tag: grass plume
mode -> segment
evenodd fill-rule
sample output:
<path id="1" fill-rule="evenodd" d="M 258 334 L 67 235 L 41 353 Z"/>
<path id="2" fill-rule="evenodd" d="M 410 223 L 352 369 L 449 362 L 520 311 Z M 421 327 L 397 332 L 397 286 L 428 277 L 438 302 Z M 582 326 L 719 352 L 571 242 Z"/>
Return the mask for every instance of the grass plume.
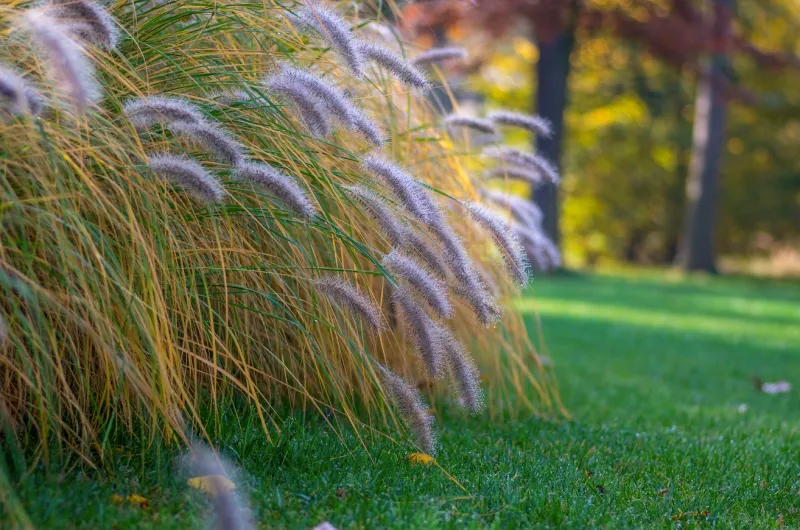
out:
<path id="1" fill-rule="evenodd" d="M 308 195 L 297 183 L 294 179 L 273 167 L 267 164 L 247 162 L 239 164 L 234 173 L 236 177 L 265 189 L 273 195 L 295 213 L 301 217 L 312 218 L 316 213 L 316 209 Z"/>
<path id="2" fill-rule="evenodd" d="M 525 285 L 528 281 L 528 266 L 525 255 L 519 242 L 513 234 L 508 223 L 502 218 L 482 205 L 475 203 L 470 203 L 467 208 L 474 220 L 488 232 L 503 256 L 508 271 L 518 284 Z"/>
<path id="3" fill-rule="evenodd" d="M 502 146 L 499 147 L 493 146 L 484 150 L 484 155 L 491 158 L 504 162 L 513 166 L 520 166 L 524 168 L 531 168 L 539 172 L 553 184 L 557 184 L 559 181 L 558 171 L 549 161 L 537 154 L 523 151 L 519 149 Z"/>
<path id="4" fill-rule="evenodd" d="M 462 127 L 472 129 L 481 133 L 494 135 L 497 134 L 497 130 L 494 124 L 489 120 L 465 115 L 459 114 L 451 114 L 444 118 L 445 125 L 449 128 Z"/>
<path id="5" fill-rule="evenodd" d="M 312 135 L 319 138 L 323 138 L 329 135 L 331 131 L 327 110 L 320 101 L 306 86 L 292 82 L 284 76 L 275 75 L 267 77 L 264 81 L 265 88 L 270 92 L 281 95 L 287 98 L 295 105 L 302 121 Z"/>
<path id="6" fill-rule="evenodd" d="M 326 38 L 353 74 L 358 78 L 363 77 L 363 58 L 354 36 L 350 25 L 335 11 L 320 0 L 311 0 L 308 6 L 301 10 L 300 16 L 304 24 L 314 29 L 322 36 Z"/>
<path id="7" fill-rule="evenodd" d="M 424 195 L 424 190 L 409 173 L 396 164 L 382 157 L 375 155 L 371 155 L 362 159 L 362 167 L 374 176 L 378 178 L 388 187 L 401 203 L 403 207 L 420 220 L 427 223 L 431 218 L 430 202 Z"/>
<path id="8" fill-rule="evenodd" d="M 419 70 L 416 66 L 386 46 L 374 42 L 366 41 L 359 41 L 358 48 L 364 57 L 375 62 L 383 67 L 390 72 L 393 76 L 404 84 L 410 87 L 420 89 L 424 91 L 430 89 L 430 83 L 425 74 Z"/>
<path id="9" fill-rule="evenodd" d="M 420 53 L 412 61 L 413 64 L 419 66 L 451 60 L 460 59 L 462 60 L 467 58 L 468 54 L 465 49 L 458 47 L 443 47 L 441 48 L 433 48 Z"/>
<path id="10" fill-rule="evenodd" d="M 186 157 L 167 154 L 158 154 L 149 156 L 149 167 L 156 175 L 177 185 L 185 190 L 198 200 L 205 203 L 219 203 L 223 201 L 226 194 L 224 189 L 217 179 L 208 172 L 198 163 Z"/>
<path id="11" fill-rule="evenodd" d="M 71 38 L 67 33 L 67 29 L 54 18 L 48 15 L 41 9 L 28 9 L 23 18 L 24 24 L 37 48 L 44 54 L 47 65 L 47 73 L 58 87 L 64 90 L 73 104 L 80 110 L 84 110 L 93 102 L 99 98 L 100 90 L 95 78 L 94 66 L 89 62 L 81 45 Z"/>
<path id="12" fill-rule="evenodd" d="M 411 333 L 415 348 L 421 359 L 430 377 L 437 378 L 441 376 L 443 367 L 440 335 L 435 324 L 406 288 L 400 287 L 394 290 L 391 300 L 396 314 L 401 314 L 406 328 Z"/>
<path id="13" fill-rule="evenodd" d="M 379 307 L 363 293 L 347 282 L 337 277 L 328 275 L 314 281 L 315 288 L 327 297 L 330 301 L 347 310 L 352 314 L 357 316 L 375 331 L 379 333 L 385 329 L 385 323 Z"/>
<path id="14" fill-rule="evenodd" d="M 174 135 L 185 137 L 209 151 L 218 161 L 235 166 L 242 164 L 245 159 L 245 148 L 228 133 L 218 126 L 207 121 L 192 122 L 176 121 L 168 124 L 168 128 Z"/>
<path id="15" fill-rule="evenodd" d="M 201 123 L 205 121 L 204 115 L 196 106 L 182 98 L 176 97 L 151 96 L 132 99 L 123 104 L 123 112 L 138 131 L 143 131 L 158 123 L 164 125 L 176 122 L 195 123 Z"/>
<path id="16" fill-rule="evenodd" d="M 41 113 L 43 106 L 42 99 L 38 92 L 31 86 L 26 81 L 19 73 L 7 67 L 0 65 L 0 108 L 13 115 L 18 115 L 29 114 L 36 116 Z"/>
<path id="17" fill-rule="evenodd" d="M 502 110 L 489 113 L 486 117 L 496 124 L 506 126 L 521 128 L 543 137 L 550 137 L 552 134 L 552 125 L 549 120 L 538 116 Z"/>
<path id="18" fill-rule="evenodd" d="M 414 289 L 437 314 L 442 317 L 449 317 L 452 313 L 452 308 L 448 300 L 447 289 L 445 284 L 430 274 L 414 260 L 395 249 L 385 256 L 383 264 L 392 274 L 407 281 Z"/>
<path id="19" fill-rule="evenodd" d="M 480 374 L 475 363 L 463 343 L 456 338 L 450 330 L 444 326 L 438 328 L 446 365 L 451 376 L 456 384 L 459 401 L 462 406 L 472 413 L 478 413 L 484 405 L 483 393 L 480 386 Z"/>
<path id="20" fill-rule="evenodd" d="M 383 367 L 379 367 L 383 387 L 388 397 L 401 413 L 409 429 L 414 436 L 418 446 L 425 454 L 435 455 L 437 447 L 436 439 L 433 427 L 434 421 L 432 416 L 428 413 L 428 409 L 417 389 L 413 387 L 398 375 Z"/>
<path id="21" fill-rule="evenodd" d="M 409 232 L 405 226 L 399 221 L 397 217 L 389 208 L 385 201 L 370 191 L 358 186 L 349 186 L 344 188 L 366 211 L 371 218 L 376 222 L 393 246 L 400 246 L 404 244 L 408 238 Z"/>
<path id="22" fill-rule="evenodd" d="M 120 33 L 115 20 L 108 13 L 103 6 L 93 0 L 50 0 L 55 17 L 62 21 L 70 32 L 95 45 L 108 49 L 116 48 L 120 38 Z"/>

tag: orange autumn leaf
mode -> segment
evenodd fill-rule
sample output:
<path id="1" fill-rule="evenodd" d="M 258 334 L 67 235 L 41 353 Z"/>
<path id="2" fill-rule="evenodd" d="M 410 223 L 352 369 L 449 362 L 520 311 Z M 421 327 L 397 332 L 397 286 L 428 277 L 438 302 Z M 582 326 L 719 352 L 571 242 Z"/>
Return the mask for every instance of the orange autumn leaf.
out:
<path id="1" fill-rule="evenodd" d="M 236 485 L 226 477 L 222 475 L 206 475 L 208 476 L 195 477 L 188 479 L 187 484 L 191 487 L 204 492 L 212 496 L 215 496 L 224 491 L 231 491 L 236 489 Z"/>
<path id="2" fill-rule="evenodd" d="M 408 455 L 409 462 L 413 465 L 421 464 L 422 465 L 429 465 L 436 461 L 432 456 L 424 453 L 413 453 Z"/>

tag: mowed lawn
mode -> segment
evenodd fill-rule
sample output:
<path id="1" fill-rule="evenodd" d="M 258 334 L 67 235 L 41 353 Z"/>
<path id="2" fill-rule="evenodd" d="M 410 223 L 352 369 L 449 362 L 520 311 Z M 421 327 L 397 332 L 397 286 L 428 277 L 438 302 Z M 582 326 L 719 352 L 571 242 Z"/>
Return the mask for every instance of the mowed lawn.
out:
<path id="1" fill-rule="evenodd" d="M 219 443 L 244 472 L 239 481 L 262 527 L 309 528 L 325 520 L 340 528 L 558 528 L 705 528 L 798 528 L 800 522 L 800 286 L 792 283 L 720 278 L 681 278 L 661 273 L 641 272 L 594 275 L 571 275 L 537 279 L 519 305 L 533 323 L 534 310 L 541 314 L 547 344 L 557 371 L 563 399 L 574 420 L 552 424 L 532 417 L 490 421 L 488 415 L 471 418 L 445 408 L 439 422 L 441 467 L 409 466 L 403 449 L 379 437 L 368 439 L 368 451 L 354 450 L 355 438 L 347 439 L 348 449 L 324 423 L 311 419 L 289 421 L 274 445 L 266 442 L 256 425 L 225 435 Z M 207 509 L 203 494 L 190 490 L 174 471 L 172 455 L 133 449 L 100 478 L 74 469 L 60 474 L 36 472 L 24 479 L 18 493 L 34 523 L 41 527 L 132 528 L 205 528 Z M 754 391 L 753 375 L 769 381 L 784 379 L 796 386 L 789 394 L 769 395 Z M 149 499 L 148 507 L 111 503 L 111 495 L 137 493 Z M 229 423 L 249 421 L 230 414 Z"/>

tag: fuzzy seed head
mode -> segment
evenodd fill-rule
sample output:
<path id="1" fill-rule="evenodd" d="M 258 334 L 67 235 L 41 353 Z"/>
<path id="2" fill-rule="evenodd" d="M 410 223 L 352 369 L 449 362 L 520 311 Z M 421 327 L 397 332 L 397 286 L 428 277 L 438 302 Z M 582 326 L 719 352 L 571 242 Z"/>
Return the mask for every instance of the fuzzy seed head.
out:
<path id="1" fill-rule="evenodd" d="M 532 228 L 539 228 L 543 220 L 544 216 L 538 206 L 533 202 L 517 196 L 491 189 L 485 190 L 480 191 L 486 200 L 510 211 L 514 218 L 522 224 Z"/>
<path id="2" fill-rule="evenodd" d="M 518 149 L 506 147 L 493 147 L 484 150 L 483 154 L 488 157 L 493 159 L 498 160 L 513 166 L 519 166 L 536 170 L 542 174 L 545 178 L 554 184 L 558 184 L 559 178 L 557 169 L 548 161 L 542 157 L 536 154 L 523 151 Z"/>
<path id="3" fill-rule="evenodd" d="M 428 267 L 439 279 L 447 279 L 447 267 L 440 255 L 439 249 L 436 248 L 434 243 L 421 235 L 412 229 L 408 229 L 406 233 L 406 243 L 403 247 L 416 253 Z"/>
<path id="4" fill-rule="evenodd" d="M 358 289 L 347 282 L 335 276 L 325 276 L 315 281 L 314 285 L 317 290 L 326 296 L 329 300 L 358 317 L 375 331 L 379 333 L 385 330 L 386 326 L 379 307 Z"/>
<path id="5" fill-rule="evenodd" d="M 429 273 L 414 260 L 395 249 L 386 256 L 382 263 L 392 274 L 407 281 L 411 286 L 440 317 L 449 317 L 452 313 L 452 308 L 449 302 L 446 285 Z"/>
<path id="6" fill-rule="evenodd" d="M 335 117 L 346 126 L 352 126 L 353 122 L 354 105 L 343 91 L 325 79 L 305 70 L 297 68 L 282 62 L 279 66 L 279 71 L 268 78 L 268 80 L 278 78 L 287 83 L 300 86 L 321 102 L 331 115 Z"/>
<path id="7" fill-rule="evenodd" d="M 298 215 L 311 219 L 316 213 L 316 209 L 306 192 L 299 186 L 295 180 L 270 165 L 257 163 L 241 163 L 234 172 L 235 177 L 261 187 L 265 189 L 281 201 L 292 211 Z"/>
<path id="8" fill-rule="evenodd" d="M 99 3 L 89 0 L 51 0 L 52 7 L 51 11 L 70 31 L 88 42 L 107 49 L 116 48 L 120 37 L 120 33 L 115 21 Z"/>
<path id="9" fill-rule="evenodd" d="M 417 351 L 430 377 L 439 378 L 442 374 L 443 365 L 440 336 L 437 332 L 436 325 L 417 302 L 409 291 L 402 287 L 395 289 L 391 299 L 396 314 L 402 314 L 405 326 L 411 334 Z"/>
<path id="10" fill-rule="evenodd" d="M 443 326 L 439 326 L 438 329 L 448 371 L 456 383 L 458 397 L 460 404 L 472 413 L 478 413 L 482 408 L 484 403 L 482 391 L 480 385 L 480 374 L 474 361 L 464 345 L 453 334 L 450 330 Z"/>
<path id="11" fill-rule="evenodd" d="M 430 89 L 430 83 L 425 74 L 409 61 L 385 46 L 377 43 L 366 41 L 360 41 L 357 46 L 364 57 L 377 63 L 386 69 L 397 79 L 407 86 L 420 89 L 424 91 Z"/>
<path id="12" fill-rule="evenodd" d="M 550 137 L 552 134 L 552 125 L 550 121 L 539 116 L 531 115 L 503 110 L 489 113 L 487 118 L 496 124 L 506 126 L 521 128 L 543 137 Z"/>
<path id="13" fill-rule="evenodd" d="M 427 411 L 428 409 L 421 397 L 419 391 L 393 372 L 385 368 L 379 366 L 383 389 L 389 399 L 400 411 L 409 429 L 415 437 L 418 447 L 424 452 L 430 455 L 435 455 L 437 443 L 433 429 L 434 425 L 433 417 Z"/>
<path id="14" fill-rule="evenodd" d="M 323 138 L 329 135 L 331 131 L 329 120 L 329 112 L 326 107 L 306 86 L 289 81 L 285 76 L 274 75 L 267 78 L 264 82 L 265 88 L 270 92 L 284 96 L 294 104 L 302 121 L 311 134 L 318 138 Z"/>
<path id="15" fill-rule="evenodd" d="M 444 120 L 445 125 L 449 128 L 453 128 L 460 127 L 472 129 L 481 133 L 494 135 L 497 134 L 497 130 L 493 123 L 488 120 L 470 116 L 458 114 L 449 114 Z"/>
<path id="16" fill-rule="evenodd" d="M 486 178 L 507 179 L 524 181 L 536 185 L 540 184 L 544 181 L 544 177 L 538 170 L 521 167 L 509 166 L 511 167 L 505 167 L 495 168 L 491 170 L 486 174 Z"/>
<path id="17" fill-rule="evenodd" d="M 41 97 L 35 89 L 29 85 L 19 73 L 7 67 L 0 65 L 0 109 L 4 110 L 13 115 L 18 115 L 30 114 L 36 117 L 41 111 L 43 106 Z"/>
<path id="18" fill-rule="evenodd" d="M 42 9 L 28 9 L 23 18 L 23 22 L 37 47 L 42 51 L 45 56 L 47 65 L 47 75 L 51 77 L 59 87 L 62 87 L 77 108 L 82 111 L 99 98 L 100 90 L 94 75 L 94 68 L 85 56 L 83 48 L 67 34 L 67 28 L 62 25 L 55 19 L 49 16 Z"/>
<path id="19" fill-rule="evenodd" d="M 519 242 L 512 232 L 507 222 L 501 217 L 485 207 L 476 203 L 472 203 L 466 206 L 473 219 L 488 232 L 503 256 L 506 267 L 511 277 L 520 285 L 525 285 L 528 280 L 528 264 L 523 250 Z"/>
<path id="20" fill-rule="evenodd" d="M 182 188 L 199 201 L 209 204 L 223 202 L 226 194 L 225 190 L 218 180 L 204 169 L 200 164 L 186 157 L 167 154 L 158 154 L 149 157 L 149 167 L 156 175 Z"/>
<path id="21" fill-rule="evenodd" d="M 430 49 L 419 54 L 413 59 L 412 63 L 417 66 L 424 65 L 457 59 L 465 59 L 469 56 L 465 49 L 458 47 L 443 47 Z"/>
<path id="22" fill-rule="evenodd" d="M 404 244 L 408 235 L 408 231 L 405 226 L 401 223 L 387 205 L 384 200 L 364 188 L 356 186 L 344 187 L 347 192 L 364 207 L 366 212 L 381 228 L 386 235 L 393 246 L 399 246 Z"/>
<path id="23" fill-rule="evenodd" d="M 173 134 L 187 138 L 210 152 L 216 160 L 235 166 L 242 164 L 245 159 L 245 149 L 241 144 L 220 127 L 206 121 L 194 122 L 187 122 L 179 121 L 170 123 L 166 125 Z"/>
<path id="24" fill-rule="evenodd" d="M 381 157 L 373 155 L 362 159 L 362 167 L 380 180 L 389 188 L 406 210 L 422 221 L 428 223 L 431 217 L 430 201 L 421 187 L 410 174 L 395 164 Z"/>
<path id="25" fill-rule="evenodd" d="M 352 73 L 358 78 L 363 77 L 363 57 L 358 47 L 350 25 L 340 15 L 320 1 L 314 0 L 299 13 L 302 22 L 308 27 L 312 28 L 329 42 L 331 46 L 341 58 Z"/>
<path id="26" fill-rule="evenodd" d="M 130 121 L 138 131 L 143 131 L 157 123 L 166 125 L 173 122 L 200 123 L 204 122 L 205 118 L 201 111 L 193 104 L 181 98 L 158 96 L 151 96 L 129 100 L 123 106 L 123 111 Z"/>
<path id="27" fill-rule="evenodd" d="M 374 120 L 365 113 L 358 109 L 352 109 L 351 114 L 353 122 L 352 128 L 372 145 L 376 147 L 381 147 L 387 142 L 387 137 L 378 125 L 374 121 Z"/>

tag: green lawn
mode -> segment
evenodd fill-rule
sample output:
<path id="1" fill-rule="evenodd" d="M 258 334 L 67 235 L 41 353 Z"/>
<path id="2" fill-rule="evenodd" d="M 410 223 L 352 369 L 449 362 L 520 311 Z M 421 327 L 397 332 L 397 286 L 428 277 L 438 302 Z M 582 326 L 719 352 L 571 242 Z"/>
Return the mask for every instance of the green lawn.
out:
<path id="1" fill-rule="evenodd" d="M 340 528 L 519 527 L 684 528 L 688 527 L 759 528 L 800 525 L 800 285 L 728 279 L 676 279 L 658 273 L 612 274 L 537 279 L 520 308 L 525 312 L 541 311 L 547 344 L 555 362 L 564 401 L 575 421 L 553 425 L 533 418 L 490 422 L 486 416 L 473 419 L 445 409 L 439 423 L 442 446 L 438 461 L 469 493 L 465 493 L 438 468 L 411 467 L 398 447 L 380 439 L 370 440 L 368 451 L 349 452 L 329 429 L 314 420 L 288 422 L 276 446 L 265 442 L 256 427 L 220 441 L 247 476 L 241 481 L 263 526 L 308 528 L 326 519 Z M 102 481 L 73 471 L 60 475 L 35 473 L 24 480 L 19 493 L 34 522 L 43 527 L 183 528 L 201 525 L 205 507 L 202 494 L 188 490 L 173 473 L 168 454 L 154 459 L 150 451 L 147 457 L 129 456 Z M 755 392 L 751 378 L 755 374 L 767 380 L 787 379 L 798 387 L 788 394 L 768 395 Z M 114 493 L 141 493 L 151 502 L 148 508 L 112 505 L 109 497 Z"/>

